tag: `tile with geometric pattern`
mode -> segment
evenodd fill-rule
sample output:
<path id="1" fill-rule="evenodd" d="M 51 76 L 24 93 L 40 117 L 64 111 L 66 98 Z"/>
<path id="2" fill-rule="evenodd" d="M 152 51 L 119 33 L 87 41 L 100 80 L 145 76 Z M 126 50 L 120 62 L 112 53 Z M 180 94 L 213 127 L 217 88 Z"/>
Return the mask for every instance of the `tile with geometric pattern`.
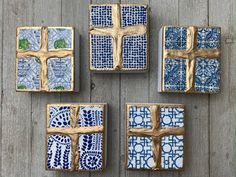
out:
<path id="1" fill-rule="evenodd" d="M 162 104 L 154 103 L 150 104 L 142 103 L 130 103 L 126 105 L 127 117 L 127 139 L 126 143 L 127 147 L 127 154 L 126 161 L 127 169 L 140 170 L 144 169 L 149 170 L 179 170 L 183 168 L 183 164 L 184 142 L 184 105 L 172 104 Z"/>
<path id="2" fill-rule="evenodd" d="M 163 136 L 161 139 L 162 152 L 161 153 L 161 167 L 164 169 L 179 169 L 183 168 L 183 135 L 171 135 L 167 136 Z M 160 127 L 165 128 L 184 127 L 184 108 L 176 107 L 161 107 L 160 110 Z"/>
<path id="3" fill-rule="evenodd" d="M 90 70 L 95 71 L 117 71 L 115 72 L 124 71 L 130 71 L 128 72 L 137 71 L 144 71 L 148 69 L 148 33 L 147 29 L 148 23 L 148 7 L 145 5 L 114 4 L 110 4 L 102 5 L 94 4 L 90 6 Z"/>

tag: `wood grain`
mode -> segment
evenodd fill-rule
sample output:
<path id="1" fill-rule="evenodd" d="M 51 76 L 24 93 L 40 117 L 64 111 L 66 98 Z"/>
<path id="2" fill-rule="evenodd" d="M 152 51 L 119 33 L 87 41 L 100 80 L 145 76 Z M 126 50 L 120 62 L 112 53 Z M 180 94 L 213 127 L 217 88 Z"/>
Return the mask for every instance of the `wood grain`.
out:
<path id="1" fill-rule="evenodd" d="M 170 103 L 182 103 L 181 100 L 178 100 L 178 95 L 172 94 L 171 95 L 167 94 L 161 94 L 157 92 L 157 87 L 158 83 L 157 74 L 158 62 L 157 64 L 158 48 L 158 36 L 160 28 L 164 25 L 178 25 L 178 1 L 174 0 L 158 0 L 158 2 L 155 0 L 151 0 L 150 3 L 151 12 L 150 25 L 150 39 L 151 39 L 150 43 L 151 47 L 150 68 L 149 87 L 149 91 L 148 95 L 149 99 L 149 102 Z M 178 172 L 150 172 L 150 177 L 178 177 Z M 166 13 L 167 11 L 168 9 L 168 13 Z"/>
<path id="2" fill-rule="evenodd" d="M 120 139 L 123 137 L 120 137 L 119 127 L 121 123 L 122 118 L 120 112 L 120 106 L 121 108 L 120 99 L 120 74 L 112 74 L 92 73 L 91 76 L 91 102 L 101 102 L 101 100 L 108 103 L 108 115 L 107 122 L 108 120 L 107 127 L 107 151 L 108 149 L 107 156 L 107 168 L 105 172 L 93 174 L 91 175 L 96 177 L 102 176 L 106 177 L 115 176 L 119 176 L 119 170 L 120 166 L 119 162 L 120 156 Z M 119 0 L 92 0 L 92 4 L 113 3 L 119 3 Z"/>
<path id="3" fill-rule="evenodd" d="M 0 74 L 1 72 L 0 79 L 0 84 L 1 82 L 0 91 L 0 104 L 1 102 L 0 107 L 0 125 L 2 128 L 2 107 L 3 103 L 2 102 L 3 85 L 2 83 L 3 79 L 2 75 L 3 77 L 3 21 L 4 23 L 3 18 L 3 12 L 4 14 L 3 8 L 4 10 L 3 5 L 3 1 L 1 1 L 0 4 L 0 10 L 1 8 L 0 15 L 0 32 L 1 30 L 0 41 L 1 45 L 0 46 L 0 57 L 1 61 L 0 62 Z M 0 171 L 1 173 L 2 165 L 2 158 L 0 158 Z M 0 139 L 2 139 L 2 129 L 1 127 L 0 134 Z M 0 151 L 2 154 L 2 142 L 0 145 Z"/>
<path id="4" fill-rule="evenodd" d="M 235 127 L 236 71 L 235 19 L 236 5 L 235 0 L 123 0 L 10 0 L 12 1 L 2 0 L 0 4 L 0 39 L 1 43 L 0 48 L 0 74 L 0 98 L 1 102 L 0 111 L 1 118 L 0 122 L 1 128 L 0 133 L 1 143 L 0 147 L 1 153 L 1 176 L 18 177 L 73 177 L 77 176 L 86 177 L 94 176 L 113 177 L 213 177 L 235 177 Z M 157 75 L 158 33 L 161 25 L 213 25 L 222 27 L 221 89 L 221 93 L 216 95 L 172 94 L 157 93 Z M 84 172 L 76 173 L 54 172 L 45 170 L 45 145 L 46 103 L 59 103 L 60 102 L 105 102 L 109 103 L 108 118 L 108 125 L 107 168 L 104 172 L 88 173 Z M 89 72 L 88 7 L 90 3 L 135 3 L 148 4 L 151 9 L 150 20 L 150 72 L 137 74 L 97 74 Z M 125 110 L 126 102 L 145 102 L 182 103 L 186 105 L 187 114 L 186 119 L 185 156 L 185 172 L 165 172 L 129 171 L 125 169 Z M 79 60 L 79 71 L 75 76 L 80 78 L 80 93 L 15 93 L 15 42 L 16 26 L 75 26 L 75 60 Z"/>
<path id="5" fill-rule="evenodd" d="M 47 93 L 43 94 L 39 93 L 32 93 L 32 104 L 31 108 L 32 116 L 32 126 L 31 124 L 32 134 L 31 145 L 32 149 L 31 170 L 31 176 L 39 176 L 56 177 L 58 172 L 51 172 L 45 170 L 45 158 L 46 146 L 45 142 L 46 122 L 46 104 L 49 103 L 60 102 L 60 93 L 52 93 L 54 94 Z M 61 0 L 38 0 L 34 1 L 33 8 L 33 23 L 29 25 L 42 26 L 61 26 Z"/>
<path id="6" fill-rule="evenodd" d="M 179 176 L 184 177 L 189 177 L 190 175 L 193 177 L 209 177 L 209 153 L 208 155 L 209 149 L 209 131 L 208 126 L 209 122 L 208 120 L 209 116 L 209 112 L 208 103 L 209 105 L 208 95 L 201 95 L 193 94 L 191 95 L 184 95 L 183 99 L 181 103 L 186 104 L 187 113 L 185 123 L 186 121 L 185 152 L 185 171 L 181 172 Z M 179 11 L 178 24 L 181 25 L 192 25 L 192 24 L 200 26 L 204 26 L 208 25 L 208 2 L 204 0 L 188 1 L 190 0 L 179 1 L 179 8 L 178 6 Z"/>
<path id="7" fill-rule="evenodd" d="M 90 102 L 91 94 L 91 84 L 89 68 L 88 61 L 88 45 L 89 47 L 88 40 L 88 7 L 90 3 L 90 0 L 78 0 L 80 1 L 72 0 L 68 0 L 64 1 L 62 0 L 62 25 L 75 27 L 75 58 L 77 65 L 78 70 L 75 73 L 75 77 L 79 78 L 78 81 L 79 92 L 70 94 L 61 93 L 60 97 L 60 101 L 64 103 L 65 102 Z M 61 177 L 67 176 L 72 177 L 78 176 L 85 177 L 89 177 L 90 173 L 83 172 L 77 173 L 78 172 L 70 173 L 63 172 L 57 175 Z"/>
<path id="8" fill-rule="evenodd" d="M 3 29 L 3 35 L 2 42 L 3 46 L 2 61 L 3 65 L 2 70 L 2 96 L 1 101 L 2 105 L 2 137 L 1 141 L 2 145 L 1 157 L 2 161 L 1 172 L 1 176 L 30 176 L 31 168 L 30 159 L 31 161 L 31 94 L 27 93 L 19 94 L 15 92 L 15 55 L 16 47 L 15 49 L 16 26 L 21 25 L 27 25 L 32 23 L 32 1 L 20 0 L 14 0 L 10 1 L 3 1 L 3 10 L 4 8 L 3 17 L 4 22 Z"/>
<path id="9" fill-rule="evenodd" d="M 235 47 L 236 47 L 234 37 L 236 36 L 235 29 L 235 13 L 236 7 L 235 9 L 236 1 L 218 0 L 209 0 L 209 25 L 214 25 L 222 27 L 222 36 L 221 47 L 222 51 L 221 62 L 221 93 L 215 96 L 210 96 L 209 101 L 209 114 L 210 120 L 209 124 L 210 132 L 210 149 L 209 153 L 210 157 L 210 177 L 235 176 L 235 109 L 235 88 L 236 84 L 235 75 L 236 68 Z"/>
<path id="10" fill-rule="evenodd" d="M 125 143 L 126 138 L 125 135 L 126 130 L 125 123 L 125 103 L 130 102 L 148 102 L 148 97 L 149 83 L 148 85 L 149 77 L 149 72 L 145 72 L 147 73 L 131 74 L 121 74 L 121 91 L 120 89 L 121 95 L 121 105 L 120 103 L 121 115 L 120 135 L 121 140 L 120 149 L 121 149 L 120 154 L 122 158 L 120 160 L 120 176 L 124 176 L 125 175 L 128 177 L 134 176 L 139 177 L 148 177 L 149 173 L 150 172 L 136 171 L 126 170 L 125 161 L 126 156 Z M 121 3 L 126 4 L 145 4 L 149 5 L 149 0 L 121 0 Z"/>

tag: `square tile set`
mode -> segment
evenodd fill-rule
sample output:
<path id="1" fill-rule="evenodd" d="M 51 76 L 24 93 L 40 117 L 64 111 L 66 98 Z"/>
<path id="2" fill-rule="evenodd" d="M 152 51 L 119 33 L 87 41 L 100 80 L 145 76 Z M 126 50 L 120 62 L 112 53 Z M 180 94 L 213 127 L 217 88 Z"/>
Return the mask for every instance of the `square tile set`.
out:
<path id="1" fill-rule="evenodd" d="M 158 64 L 158 92 L 209 93 L 218 93 L 220 88 L 220 42 L 221 32 L 219 27 L 189 27 L 165 26 L 160 30 L 159 39 Z M 107 104 L 101 103 L 91 104 L 70 103 L 72 104 L 47 104 L 46 150 L 46 170 L 93 171 L 106 169 L 106 136 Z M 146 5 L 105 4 L 107 5 L 90 5 L 90 17 L 89 33 L 90 41 L 90 70 L 94 72 L 144 72 L 148 70 L 149 62 L 149 40 L 148 27 L 149 10 Z M 131 103 L 126 105 L 126 120 L 127 124 L 126 141 L 126 169 L 141 170 L 182 170 L 184 165 L 184 117 L 185 109 L 183 104 L 159 104 Z M 16 75 L 16 90 L 22 92 L 26 91 L 45 92 L 73 92 L 78 90 L 77 78 L 75 74 L 77 60 L 74 59 L 74 29 L 70 27 L 17 27 Z"/>

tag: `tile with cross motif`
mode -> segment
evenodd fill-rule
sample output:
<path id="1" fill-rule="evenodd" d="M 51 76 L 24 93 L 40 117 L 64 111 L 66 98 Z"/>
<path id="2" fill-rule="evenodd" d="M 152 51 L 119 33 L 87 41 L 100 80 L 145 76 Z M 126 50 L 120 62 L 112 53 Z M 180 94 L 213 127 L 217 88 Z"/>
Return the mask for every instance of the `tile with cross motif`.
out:
<path id="1" fill-rule="evenodd" d="M 126 143 L 127 149 L 126 161 L 127 169 L 132 170 L 179 170 L 183 169 L 184 161 L 183 163 L 184 145 L 184 105 L 178 104 L 160 104 L 154 103 L 150 104 L 142 103 L 130 103 L 126 105 L 127 116 L 126 114 L 127 124 L 127 139 Z"/>
<path id="2" fill-rule="evenodd" d="M 98 103 L 100 104 L 49 104 L 47 108 L 47 123 L 46 140 L 47 144 L 46 149 L 46 169 L 49 170 L 81 171 L 99 171 L 104 169 L 106 165 L 106 158 L 105 147 L 106 143 L 105 139 L 106 135 L 106 111 L 107 107 L 106 104 Z"/>

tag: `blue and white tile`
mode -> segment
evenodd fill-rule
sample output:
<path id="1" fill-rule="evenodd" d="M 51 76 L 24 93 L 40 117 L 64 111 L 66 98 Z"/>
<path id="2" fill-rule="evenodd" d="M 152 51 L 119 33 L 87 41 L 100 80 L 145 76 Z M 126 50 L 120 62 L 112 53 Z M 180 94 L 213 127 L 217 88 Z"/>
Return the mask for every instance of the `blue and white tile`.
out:
<path id="1" fill-rule="evenodd" d="M 68 106 L 50 106 L 49 109 L 49 128 L 69 128 L 70 126 L 70 107 Z"/>
<path id="2" fill-rule="evenodd" d="M 129 128 L 149 128 L 153 127 L 151 125 L 151 112 L 149 107 L 141 107 L 133 106 L 129 108 Z"/>
<path id="3" fill-rule="evenodd" d="M 197 58 L 196 59 L 195 80 L 195 90 L 199 92 L 209 92 L 211 93 L 219 91 L 220 87 L 220 64 L 218 60 L 216 59 L 210 59 L 199 57 Z"/>
<path id="4" fill-rule="evenodd" d="M 165 32 L 165 49 L 183 50 L 187 49 L 186 48 L 187 31 L 187 28 L 183 27 L 166 27 Z"/>
<path id="5" fill-rule="evenodd" d="M 79 127 L 83 127 L 98 126 L 103 125 L 103 119 L 104 111 L 103 107 L 99 106 L 82 106 L 81 108 L 80 106 L 78 122 Z"/>
<path id="6" fill-rule="evenodd" d="M 18 44 L 19 44 L 18 48 L 22 50 L 31 51 L 38 51 L 40 48 L 41 41 L 40 43 L 41 37 L 41 29 L 37 28 L 33 29 L 34 28 L 30 29 L 20 29 L 19 32 L 19 39 Z M 23 42 L 24 42 L 24 47 L 21 47 L 20 43 Z"/>
<path id="7" fill-rule="evenodd" d="M 112 6 L 108 5 L 91 5 L 90 10 L 90 26 L 97 27 L 111 27 L 113 26 L 112 17 Z"/>
<path id="8" fill-rule="evenodd" d="M 72 161 L 71 158 L 72 154 L 71 145 L 71 140 L 69 136 L 61 135 L 49 135 L 47 141 L 47 168 L 52 169 L 59 169 L 66 170 L 71 169 L 72 165 Z"/>
<path id="9" fill-rule="evenodd" d="M 207 27 L 209 28 L 203 27 L 205 28 L 198 28 L 197 43 L 197 48 L 204 48 L 208 49 L 213 48 L 220 48 L 220 39 L 221 33 L 220 28 L 213 28 Z"/>
<path id="10" fill-rule="evenodd" d="M 128 168 L 131 169 L 150 169 L 155 165 L 153 157 L 152 146 L 152 138 L 150 137 L 145 137 L 129 136 L 128 141 Z"/>
<path id="11" fill-rule="evenodd" d="M 146 34 L 142 35 L 124 36 L 122 45 L 123 53 L 123 68 L 128 69 L 139 69 L 146 68 L 147 66 L 147 35 Z"/>
<path id="12" fill-rule="evenodd" d="M 146 6 L 132 5 L 122 5 L 121 8 L 121 26 L 123 27 L 139 25 L 147 25 L 147 19 L 148 15 L 147 8 Z"/>
<path id="13" fill-rule="evenodd" d="M 162 148 L 161 155 L 161 167 L 164 169 L 179 169 L 183 168 L 183 135 L 177 135 L 179 136 L 171 135 L 170 136 L 166 136 L 161 138 L 161 144 Z"/>
<path id="14" fill-rule="evenodd" d="M 72 84 L 71 82 L 72 78 L 71 62 L 71 58 L 69 57 L 65 58 L 52 58 L 48 59 L 47 63 L 48 69 L 48 86 L 49 90 L 71 90 Z"/>
<path id="15" fill-rule="evenodd" d="M 93 134 L 81 134 L 79 138 L 78 150 L 79 152 L 79 170 L 101 170 L 103 166 L 103 150 L 104 152 L 103 145 L 103 135 L 99 133 L 95 133 Z"/>
<path id="16" fill-rule="evenodd" d="M 90 10 L 90 26 L 97 27 L 103 27 L 103 28 L 107 27 L 111 27 L 113 26 L 112 17 L 112 6 L 108 5 L 91 5 Z"/>
<path id="17" fill-rule="evenodd" d="M 165 59 L 164 72 L 164 87 L 165 91 L 184 91 L 186 88 L 186 60 L 182 59 L 171 59 L 167 58 L 169 59 Z"/>
<path id="18" fill-rule="evenodd" d="M 49 27 L 48 30 L 48 46 L 49 50 L 60 49 L 72 49 L 72 41 L 73 43 L 72 34 L 72 29 L 68 28 L 55 28 Z"/>
<path id="19" fill-rule="evenodd" d="M 22 90 L 25 89 L 38 90 L 40 87 L 40 72 L 41 66 L 39 58 L 31 57 L 29 58 L 18 58 L 17 61 L 18 62 L 17 66 L 17 88 Z"/>
<path id="20" fill-rule="evenodd" d="M 173 108 L 169 107 L 161 107 L 160 110 L 160 123 L 162 128 L 166 128 L 179 127 L 184 127 L 184 108 L 180 108 L 174 107 Z"/>
<path id="21" fill-rule="evenodd" d="M 91 36 L 91 63 L 92 67 L 97 68 L 113 68 L 113 54 L 112 41 L 112 37 L 110 36 L 92 35 Z"/>

